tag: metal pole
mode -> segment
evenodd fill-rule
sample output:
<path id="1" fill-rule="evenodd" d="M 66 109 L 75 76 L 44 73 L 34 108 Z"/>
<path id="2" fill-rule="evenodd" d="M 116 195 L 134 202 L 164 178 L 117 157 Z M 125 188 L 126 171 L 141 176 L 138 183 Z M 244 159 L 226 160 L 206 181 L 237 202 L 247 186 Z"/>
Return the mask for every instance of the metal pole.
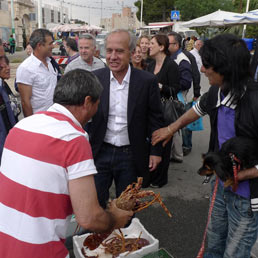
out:
<path id="1" fill-rule="evenodd" d="M 61 17 L 60 21 L 62 25 L 64 23 L 63 20 L 64 22 L 63 17 L 63 0 L 61 0 L 60 3 L 60 15 L 61 16 L 60 19 Z"/>
<path id="2" fill-rule="evenodd" d="M 72 3 L 70 3 L 70 20 L 72 20 Z"/>
<path id="3" fill-rule="evenodd" d="M 91 23 L 91 10 L 90 3 L 88 9 L 89 7 L 89 26 Z"/>
<path id="4" fill-rule="evenodd" d="M 143 26 L 142 18 L 143 14 L 143 0 L 141 0 L 141 12 L 140 19 L 141 29 Z M 142 30 L 140 30 L 140 37 L 142 33 Z"/>
<path id="5" fill-rule="evenodd" d="M 38 0 L 38 28 L 42 28 L 42 0 Z"/>
<path id="6" fill-rule="evenodd" d="M 243 28 L 242 37 L 243 39 L 245 37 L 246 27 L 246 23 Z M 249 8 L 250 0 L 247 0 L 246 9 L 246 14 L 249 10 Z"/>
<path id="7" fill-rule="evenodd" d="M 101 0 L 101 22 L 102 20 L 102 11 L 103 5 L 103 1 Z"/>
<path id="8" fill-rule="evenodd" d="M 15 40 L 16 40 L 15 35 L 15 27 L 14 18 L 15 20 L 14 15 L 14 4 L 13 0 L 11 0 L 11 14 L 12 28 L 12 34 Z"/>

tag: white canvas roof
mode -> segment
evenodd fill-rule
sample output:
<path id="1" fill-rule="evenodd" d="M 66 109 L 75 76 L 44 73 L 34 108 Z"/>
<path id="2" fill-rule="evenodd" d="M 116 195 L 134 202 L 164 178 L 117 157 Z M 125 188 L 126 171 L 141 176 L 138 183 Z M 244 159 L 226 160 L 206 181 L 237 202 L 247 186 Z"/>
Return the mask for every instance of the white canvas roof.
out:
<path id="1" fill-rule="evenodd" d="M 184 21 L 181 25 L 185 26 L 186 27 L 194 27 L 213 26 L 224 26 L 226 25 L 225 20 L 227 19 L 229 20 L 233 18 L 237 15 L 241 15 L 238 13 L 230 12 L 219 10 L 217 11 L 204 16 L 185 22 Z"/>

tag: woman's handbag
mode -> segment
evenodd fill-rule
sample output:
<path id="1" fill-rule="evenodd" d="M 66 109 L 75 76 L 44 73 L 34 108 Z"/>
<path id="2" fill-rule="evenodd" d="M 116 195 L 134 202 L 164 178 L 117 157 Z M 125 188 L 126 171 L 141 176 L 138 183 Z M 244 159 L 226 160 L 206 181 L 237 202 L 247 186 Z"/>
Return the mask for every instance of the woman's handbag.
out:
<path id="1" fill-rule="evenodd" d="M 177 100 L 173 99 L 172 95 L 169 99 L 162 97 L 161 100 L 162 105 L 163 109 L 163 115 L 165 123 L 165 126 L 167 126 L 172 123 L 176 121 L 185 111 L 184 104 L 181 102 Z"/>

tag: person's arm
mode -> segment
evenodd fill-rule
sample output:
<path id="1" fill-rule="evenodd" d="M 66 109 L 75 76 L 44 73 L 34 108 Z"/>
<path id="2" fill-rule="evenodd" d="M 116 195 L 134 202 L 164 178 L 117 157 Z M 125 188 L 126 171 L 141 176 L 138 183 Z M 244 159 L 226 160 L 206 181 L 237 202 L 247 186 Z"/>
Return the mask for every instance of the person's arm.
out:
<path id="1" fill-rule="evenodd" d="M 33 112 L 30 100 L 32 95 L 32 86 L 20 83 L 18 83 L 18 87 L 21 98 L 21 102 L 24 116 L 25 117 L 29 116 L 33 114 Z"/>
<path id="2" fill-rule="evenodd" d="M 179 64 L 180 80 L 180 84 L 182 92 L 183 91 L 187 90 L 191 88 L 192 81 L 193 79 L 192 74 L 192 70 L 191 65 L 188 61 L 184 60 Z"/>
<path id="3" fill-rule="evenodd" d="M 110 232 L 116 228 L 120 228 L 124 227 L 131 218 L 134 212 L 130 211 L 125 211 L 117 208 L 115 204 L 115 199 L 111 204 L 108 211 L 106 211 L 100 206 L 97 197 L 93 174 L 88 176 L 82 177 L 77 179 L 69 180 L 69 191 L 72 205 L 73 209 L 76 219 L 77 223 L 84 228 L 96 232 Z"/>
<path id="4" fill-rule="evenodd" d="M 237 174 L 238 181 L 240 181 L 256 178 L 258 177 L 258 168 L 257 170 L 258 165 L 252 168 L 246 169 L 239 171 L 238 176 Z"/>
<path id="5" fill-rule="evenodd" d="M 162 107 L 160 99 L 160 91 L 158 85 L 157 78 L 153 77 L 149 83 L 150 83 L 149 97 L 148 104 L 148 136 L 151 137 L 152 133 L 156 130 L 164 126 L 164 122 L 162 110 Z M 162 150 L 162 145 L 160 144 L 156 146 L 151 146 L 150 151 L 150 156 L 161 156 Z"/>
<path id="6" fill-rule="evenodd" d="M 174 134 L 176 132 L 180 129 L 191 123 L 195 121 L 202 116 L 203 116 L 208 113 L 207 112 L 207 103 L 209 102 L 209 98 L 208 97 L 210 93 L 211 87 L 210 90 L 204 94 L 194 107 L 193 107 L 184 114 L 181 116 L 173 123 L 168 126 L 155 131 L 152 135 L 152 145 L 155 145 L 160 142 L 164 140 L 163 145 L 164 146 L 167 144 Z"/>
<path id="7" fill-rule="evenodd" d="M 201 90 L 200 83 L 200 74 L 199 69 L 197 64 L 197 60 L 194 55 L 193 55 L 190 53 L 188 53 L 192 55 L 191 60 L 190 58 L 192 69 L 193 84 L 193 88 L 194 100 L 196 100 L 200 95 L 200 88 Z"/>
<path id="8" fill-rule="evenodd" d="M 173 123 L 166 127 L 160 129 L 156 131 L 152 134 L 152 145 L 154 146 L 158 143 L 162 141 L 164 141 L 163 144 L 164 147 L 170 140 L 174 134 L 176 132 L 180 129 L 193 122 L 200 118 L 200 116 L 195 112 L 193 108 L 192 108 L 189 110 L 177 120 Z"/>

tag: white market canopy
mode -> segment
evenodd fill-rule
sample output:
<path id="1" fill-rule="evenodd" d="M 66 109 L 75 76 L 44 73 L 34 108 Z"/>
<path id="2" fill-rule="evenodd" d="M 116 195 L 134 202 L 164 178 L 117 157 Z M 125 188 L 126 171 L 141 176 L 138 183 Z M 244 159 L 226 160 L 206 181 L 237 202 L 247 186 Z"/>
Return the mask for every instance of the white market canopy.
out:
<path id="1" fill-rule="evenodd" d="M 258 23 L 258 9 L 254 10 L 253 10 L 246 13 L 236 15 L 233 17 L 229 18 L 225 20 L 226 24 L 231 25 L 248 24 L 253 24 Z"/>
<path id="2" fill-rule="evenodd" d="M 226 26 L 225 19 L 230 20 L 236 16 L 237 15 L 241 15 L 241 14 L 233 12 L 230 12 L 219 10 L 215 12 L 209 14 L 186 22 L 182 22 L 182 25 L 185 27 L 200 27 L 209 26 L 213 27 Z"/>
<path id="3" fill-rule="evenodd" d="M 93 25 L 89 25 L 71 24 L 65 24 L 63 25 L 58 25 L 50 29 L 50 31 L 55 32 L 79 32 L 94 31 L 92 30 L 100 32 L 102 29 L 103 28 Z"/>

